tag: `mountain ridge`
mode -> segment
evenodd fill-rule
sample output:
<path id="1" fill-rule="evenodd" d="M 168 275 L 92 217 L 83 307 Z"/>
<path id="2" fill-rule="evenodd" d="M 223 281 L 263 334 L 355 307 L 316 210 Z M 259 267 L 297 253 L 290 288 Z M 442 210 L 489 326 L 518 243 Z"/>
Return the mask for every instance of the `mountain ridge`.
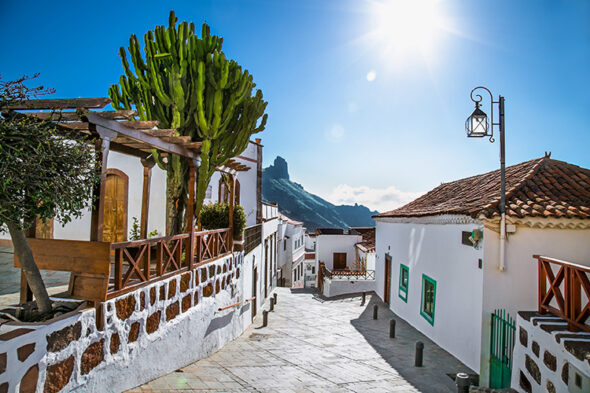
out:
<path id="1" fill-rule="evenodd" d="M 378 212 L 372 211 L 365 206 L 357 204 L 353 205 L 335 205 L 305 190 L 303 186 L 290 180 L 287 162 L 278 155 L 271 166 L 263 169 L 262 180 L 262 197 L 265 202 L 278 202 L 279 211 L 292 219 L 303 222 L 305 227 L 309 230 L 330 227 L 347 229 L 348 227 L 361 226 L 375 226 L 374 220 L 370 217 Z"/>

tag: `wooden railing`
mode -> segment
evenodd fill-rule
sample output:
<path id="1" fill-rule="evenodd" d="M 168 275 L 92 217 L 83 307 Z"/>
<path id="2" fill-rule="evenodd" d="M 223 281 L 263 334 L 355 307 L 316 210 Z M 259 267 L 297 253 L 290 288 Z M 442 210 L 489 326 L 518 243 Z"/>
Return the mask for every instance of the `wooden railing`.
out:
<path id="1" fill-rule="evenodd" d="M 590 325 L 588 321 L 590 314 L 590 266 L 585 266 L 543 256 L 533 255 L 538 261 L 538 312 L 543 313 L 550 312 L 562 318 L 568 322 L 568 328 L 573 331 L 583 330 L 590 331 Z M 558 270 L 556 274 L 553 266 Z M 554 300 L 554 305 L 550 304 Z"/>
<path id="2" fill-rule="evenodd" d="M 320 268 L 322 271 L 322 275 L 330 279 L 343 279 L 354 280 L 352 279 L 361 280 L 375 280 L 375 270 L 335 270 L 331 271 L 327 269 L 323 263 L 321 263 Z"/>
<path id="3" fill-rule="evenodd" d="M 155 279 L 166 277 L 182 270 L 188 270 L 195 266 L 223 256 L 231 252 L 232 248 L 232 241 L 230 228 L 183 234 L 171 236 L 116 243 L 111 243 L 111 249 L 114 253 L 114 273 L 108 289 L 108 298 L 115 297 Z"/>
<path id="4" fill-rule="evenodd" d="M 244 253 L 247 254 L 249 253 L 260 244 L 262 243 L 262 224 L 259 224 L 252 226 L 245 229 L 244 238 L 245 238 L 244 245 Z"/>

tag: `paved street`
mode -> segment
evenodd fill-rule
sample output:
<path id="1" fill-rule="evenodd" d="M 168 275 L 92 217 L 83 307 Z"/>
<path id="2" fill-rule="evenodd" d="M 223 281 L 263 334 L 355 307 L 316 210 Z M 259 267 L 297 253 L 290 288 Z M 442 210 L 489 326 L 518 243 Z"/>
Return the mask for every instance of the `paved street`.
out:
<path id="1" fill-rule="evenodd" d="M 190 391 L 229 392 L 454 392 L 456 388 L 448 373 L 473 372 L 398 317 L 396 339 L 388 338 L 389 320 L 394 316 L 378 298 L 367 297 L 368 305 L 362 306 L 360 297 L 321 302 L 312 293 L 284 288 L 277 288 L 278 300 L 275 311 L 269 314 L 269 326 L 261 329 L 261 317 L 238 338 L 213 355 L 135 389 L 129 392 L 167 392 Z M 414 368 L 414 347 L 417 340 L 424 342 L 424 367 Z M 379 304 L 379 320 L 372 320 L 373 304 Z"/>
<path id="2" fill-rule="evenodd" d="M 14 268 L 14 255 L 12 247 L 0 246 L 0 308 L 18 304 L 20 297 L 19 293 L 20 289 L 20 269 Z M 50 295 L 57 294 L 66 291 L 68 287 L 70 273 L 66 272 L 48 271 L 40 271 L 44 282 Z"/>

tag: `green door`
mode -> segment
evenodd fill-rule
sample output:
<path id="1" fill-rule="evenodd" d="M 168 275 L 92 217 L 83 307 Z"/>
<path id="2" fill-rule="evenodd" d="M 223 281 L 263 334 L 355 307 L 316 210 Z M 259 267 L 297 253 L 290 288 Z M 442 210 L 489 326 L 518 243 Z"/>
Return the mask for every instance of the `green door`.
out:
<path id="1" fill-rule="evenodd" d="M 512 360 L 512 355 L 514 346 L 515 326 L 515 320 L 504 310 L 495 310 L 491 317 L 490 364 L 490 388 L 510 388 Z"/>

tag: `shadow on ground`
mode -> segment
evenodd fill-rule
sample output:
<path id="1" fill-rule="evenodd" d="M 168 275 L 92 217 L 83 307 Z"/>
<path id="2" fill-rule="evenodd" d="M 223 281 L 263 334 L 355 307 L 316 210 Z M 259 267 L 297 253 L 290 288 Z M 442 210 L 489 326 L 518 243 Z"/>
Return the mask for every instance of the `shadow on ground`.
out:
<path id="1" fill-rule="evenodd" d="M 351 320 L 352 325 L 381 356 L 384 360 L 404 378 L 418 389 L 424 392 L 437 392 L 456 391 L 453 379 L 448 374 L 455 375 L 459 372 L 472 374 L 476 373 L 453 356 L 444 350 L 392 312 L 385 303 L 374 294 L 366 296 L 367 302 L 364 306 L 364 310 L 357 319 Z M 416 341 L 424 342 L 423 361 L 423 367 L 414 367 Z M 390 319 L 396 319 L 396 327 L 395 338 L 389 338 Z M 447 382 L 441 385 L 431 386 L 427 380 L 436 380 Z M 373 320 L 373 309 L 376 304 L 378 308 L 378 320 Z M 359 298 L 359 306 L 363 307 Z M 433 378 L 424 378 L 427 376 L 433 376 Z M 444 374 L 445 378 L 441 378 Z"/>

